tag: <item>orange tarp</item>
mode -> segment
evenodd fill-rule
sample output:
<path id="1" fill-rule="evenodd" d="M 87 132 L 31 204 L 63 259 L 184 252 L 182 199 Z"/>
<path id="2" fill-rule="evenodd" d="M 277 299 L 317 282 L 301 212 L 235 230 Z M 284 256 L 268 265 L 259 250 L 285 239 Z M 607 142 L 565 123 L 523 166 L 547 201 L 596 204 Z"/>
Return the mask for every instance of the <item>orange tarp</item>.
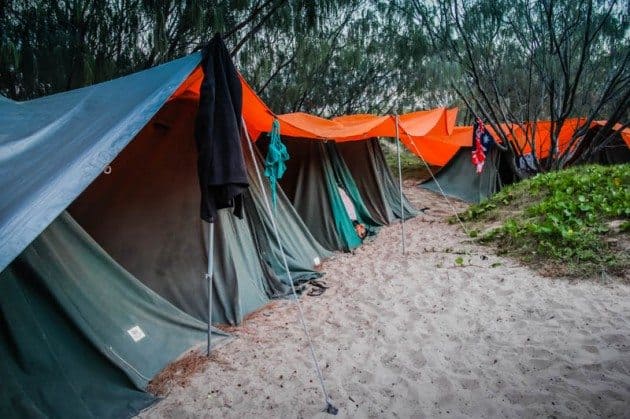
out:
<path id="1" fill-rule="evenodd" d="M 273 121 L 276 117 L 280 124 L 280 131 L 283 136 L 341 141 L 359 140 L 376 137 L 395 137 L 396 133 L 394 118 L 390 116 L 364 115 L 353 115 L 343 116 L 332 119 L 326 119 L 304 113 L 293 113 L 276 116 L 259 97 L 240 74 L 243 99 L 242 113 L 247 125 L 250 136 L 255 141 L 261 133 L 271 131 Z M 452 132 L 458 109 L 436 109 L 434 110 L 416 112 L 400 116 L 400 135 L 404 131 L 412 138 L 416 139 L 421 136 L 429 134 L 437 135 L 441 134 L 446 135 Z M 203 75 L 202 71 L 199 66 L 176 91 L 169 100 L 190 98 L 194 99 L 198 98 Z"/>
<path id="2" fill-rule="evenodd" d="M 330 119 L 326 119 L 304 113 L 294 113 L 275 115 L 260 98 L 239 73 L 243 95 L 243 105 L 242 112 L 251 138 L 254 142 L 261 134 L 271 131 L 273 121 L 277 118 L 280 124 L 280 131 L 282 136 L 340 141 L 349 141 L 380 137 L 394 138 L 396 134 L 395 117 L 363 114 L 341 116 Z M 405 114 L 398 116 L 398 134 L 401 141 L 410 151 L 421 157 L 429 164 L 439 166 L 445 165 L 461 147 L 470 147 L 472 143 L 472 126 L 456 127 L 457 108 L 451 109 L 439 108 Z M 537 157 L 542 158 L 549 156 L 551 145 L 551 123 L 547 121 L 540 121 L 519 126 L 513 125 L 514 135 L 509 134 L 510 140 L 526 154 L 531 152 L 531 147 L 526 138 L 534 138 Z M 170 99 L 198 99 L 203 74 L 199 66 L 177 90 Z M 558 140 L 558 147 L 561 152 L 565 151 L 575 130 L 584 122 L 584 118 L 574 118 L 566 121 L 561 130 Z M 630 128 L 626 128 L 620 134 L 630 148 Z M 592 126 L 597 125 L 603 126 L 606 121 L 595 121 Z M 619 130 L 622 125 L 618 124 L 614 129 Z"/>
<path id="3" fill-rule="evenodd" d="M 413 153 L 420 157 L 430 165 L 443 166 L 451 159 L 461 146 L 461 133 L 456 131 L 455 122 L 458 109 L 442 109 L 415 112 L 399 116 L 399 124 L 401 129 L 400 138 L 402 143 Z"/>
<path id="4" fill-rule="evenodd" d="M 288 135 L 282 129 L 283 123 L 289 126 L 298 127 L 303 131 L 307 131 L 310 135 L 305 138 L 327 139 L 338 141 L 347 141 L 371 138 L 394 131 L 394 124 L 390 116 L 359 115 L 354 115 L 333 119 L 326 119 L 304 113 L 292 113 L 279 115 L 277 117 L 281 124 L 281 134 Z"/>
<path id="5" fill-rule="evenodd" d="M 335 117 L 332 120 L 340 123 L 349 128 L 353 129 L 357 132 L 362 133 L 363 138 L 386 137 L 395 136 L 395 125 L 394 118 L 390 116 L 381 116 L 366 114 L 355 114 Z"/>
<path id="6" fill-rule="evenodd" d="M 538 121 L 536 122 L 523 124 L 523 126 L 515 125 L 512 126 L 514 135 L 506 128 L 503 129 L 509 135 L 510 139 L 517 148 L 523 150 L 523 154 L 528 154 L 532 152 L 532 143 L 535 147 L 537 158 L 545 158 L 549 156 L 551 151 L 551 138 L 552 134 L 551 130 L 552 124 L 550 121 Z M 564 152 L 570 144 L 571 139 L 576 130 L 585 122 L 585 118 L 575 118 L 571 119 L 567 119 L 563 125 L 558 136 L 558 148 L 559 152 Z"/>

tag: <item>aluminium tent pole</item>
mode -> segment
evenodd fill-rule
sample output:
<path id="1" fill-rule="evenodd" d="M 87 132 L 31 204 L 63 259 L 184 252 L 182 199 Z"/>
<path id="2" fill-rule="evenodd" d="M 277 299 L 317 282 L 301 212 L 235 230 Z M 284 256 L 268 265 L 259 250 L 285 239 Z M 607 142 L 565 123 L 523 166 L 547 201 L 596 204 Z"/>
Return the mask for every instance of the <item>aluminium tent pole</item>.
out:
<path id="1" fill-rule="evenodd" d="M 208 264 L 206 276 L 207 283 L 208 305 L 207 339 L 207 356 L 210 356 L 211 346 L 212 313 L 212 292 L 213 278 L 214 256 L 214 221 L 209 223 L 208 234 Z"/>
<path id="2" fill-rule="evenodd" d="M 399 126 L 399 119 L 397 114 L 395 114 L 395 122 L 396 142 L 397 150 L 398 170 L 399 182 L 400 198 L 401 234 L 402 254 L 405 255 L 405 248 L 404 225 L 404 218 L 405 220 L 404 212 L 403 189 L 403 185 L 401 163 L 400 145 Z"/>
<path id="3" fill-rule="evenodd" d="M 281 241 L 274 214 L 265 187 L 252 144 L 244 117 L 241 115 L 242 124 L 248 146 L 263 196 L 266 211 L 271 221 L 275 237 L 280 247 L 283 266 L 291 287 L 294 302 L 298 310 L 299 318 L 308 343 L 315 368 L 325 400 L 326 406 L 324 412 L 334 415 L 338 414 L 338 409 L 332 403 L 332 401 L 327 391 L 322 372 L 319 366 L 312 339 L 308 330 L 303 310 L 298 297 L 288 263 L 285 251 Z"/>

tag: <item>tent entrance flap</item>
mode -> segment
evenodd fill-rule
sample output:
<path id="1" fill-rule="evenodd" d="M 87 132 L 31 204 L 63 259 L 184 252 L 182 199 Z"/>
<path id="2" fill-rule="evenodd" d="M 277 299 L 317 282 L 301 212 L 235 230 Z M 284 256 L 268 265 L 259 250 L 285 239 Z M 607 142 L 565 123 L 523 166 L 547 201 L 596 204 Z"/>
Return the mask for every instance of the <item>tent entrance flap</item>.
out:
<path id="1" fill-rule="evenodd" d="M 351 174 L 369 212 L 375 220 L 381 224 L 388 224 L 401 216 L 401 205 L 398 181 L 393 176 L 388 166 L 378 139 L 370 139 L 363 141 L 336 143 L 335 147 L 343 158 Z M 416 210 L 403 194 L 402 201 L 402 210 L 406 219 L 416 216 Z"/>
<path id="2" fill-rule="evenodd" d="M 352 202 L 356 216 L 357 221 L 366 226 L 370 234 L 376 234 L 377 228 L 383 224 L 378 221 L 376 217 L 372 215 L 365 202 L 358 188 L 354 178 L 338 149 L 336 144 L 332 142 L 327 142 L 325 144 L 337 184 L 344 190 Z"/>

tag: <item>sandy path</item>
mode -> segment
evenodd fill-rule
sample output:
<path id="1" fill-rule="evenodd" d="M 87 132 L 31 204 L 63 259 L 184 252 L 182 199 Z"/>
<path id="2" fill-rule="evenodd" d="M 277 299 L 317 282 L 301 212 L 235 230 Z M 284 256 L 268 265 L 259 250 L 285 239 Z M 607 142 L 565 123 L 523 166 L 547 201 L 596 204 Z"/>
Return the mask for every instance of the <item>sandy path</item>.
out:
<path id="1" fill-rule="evenodd" d="M 466 235 L 443 219 L 452 213 L 442 198 L 409 185 L 405 191 L 418 207 L 431 207 L 427 212 L 406 224 L 408 252 L 403 258 L 400 251 L 398 225 L 383 229 L 375 241 L 367 244 L 353 254 L 339 254 L 325 264 L 326 280 L 333 287 L 321 296 L 302 299 L 330 393 L 342 417 L 515 417 L 554 416 L 561 417 L 630 416 L 630 286 L 614 283 L 602 285 L 591 281 L 574 282 L 542 278 L 511 260 L 495 256 L 490 249 L 466 242 Z M 279 301 L 257 314 L 235 333 L 239 337 L 216 352 L 217 360 L 202 374 L 197 374 L 187 388 L 174 387 L 167 398 L 141 416 L 148 417 L 330 417 L 320 412 L 324 404 L 292 302 Z M 455 266 L 456 257 L 464 258 L 464 267 Z"/>

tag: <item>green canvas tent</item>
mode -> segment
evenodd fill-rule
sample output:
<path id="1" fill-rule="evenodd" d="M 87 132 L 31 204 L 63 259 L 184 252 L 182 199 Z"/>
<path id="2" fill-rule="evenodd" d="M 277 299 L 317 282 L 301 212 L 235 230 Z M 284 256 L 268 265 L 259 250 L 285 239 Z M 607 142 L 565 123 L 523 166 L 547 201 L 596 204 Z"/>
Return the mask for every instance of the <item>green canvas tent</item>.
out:
<path id="1" fill-rule="evenodd" d="M 281 139 L 286 146 L 290 157 L 286 163 L 287 169 L 279 184 L 312 234 L 323 247 L 330 251 L 340 250 L 347 251 L 357 248 L 361 243 L 340 195 L 339 188 L 343 188 L 354 204 L 358 221 L 370 227 L 377 227 L 378 225 L 365 206 L 354 182 L 343 162 L 336 152 L 332 157 L 327 145 L 324 141 L 288 138 Z M 263 136 L 256 143 L 264 156 L 269 143 L 269 136 Z"/>
<path id="2" fill-rule="evenodd" d="M 188 349 L 205 341 L 205 325 L 179 310 L 147 288 L 122 268 L 89 237 L 65 212 L 27 247 L 0 275 L 0 417 L 130 417 L 156 400 L 143 391 L 152 377 Z M 215 331 L 214 344 L 224 340 L 225 336 Z"/>
<path id="3" fill-rule="evenodd" d="M 0 126 L 9 127 L 0 133 L 0 312 L 0 417 L 128 417 L 155 400 L 141 390 L 155 374 L 192 345 L 204 341 L 204 324 L 183 313 L 140 283 L 116 263 L 63 212 L 150 119 L 199 63 L 200 54 L 190 56 L 140 73 L 81 89 L 24 102 L 0 100 Z"/>
<path id="4" fill-rule="evenodd" d="M 199 205 L 194 137 L 193 132 L 196 101 L 178 99 L 167 103 L 110 165 L 112 173 L 99 176 L 70 207 L 71 214 L 105 250 L 141 281 L 181 309 L 197 318 L 207 321 L 207 289 L 203 279 L 207 266 L 207 232 L 197 215 Z M 270 235 L 268 216 L 264 208 L 257 180 L 252 177 L 252 162 L 245 151 L 252 187 L 245 195 L 245 201 L 254 205 L 245 205 L 245 216 L 242 220 L 232 216 L 229 210 L 220 210 L 215 225 L 213 305 L 212 321 L 216 323 L 239 324 L 247 314 L 259 308 L 273 298 L 284 297 L 289 292 L 288 281 L 279 262 L 281 249 Z M 283 239 L 293 254 L 291 268 L 296 280 L 312 279 L 321 275 L 313 270 L 316 260 L 327 255 L 298 220 L 290 205 L 281 199 L 279 224 L 284 227 Z"/>
<path id="5" fill-rule="evenodd" d="M 419 184 L 419 187 L 430 190 L 439 194 L 443 193 L 447 196 L 457 198 L 469 202 L 478 203 L 499 190 L 508 180 L 505 175 L 501 177 L 501 171 L 507 170 L 507 164 L 501 160 L 501 154 L 496 148 L 490 151 L 481 174 L 477 174 L 475 166 L 471 162 L 471 147 L 461 147 L 451 160 L 431 177 Z"/>
<path id="6" fill-rule="evenodd" d="M 401 211 L 401 201 L 398 181 L 394 178 L 387 164 L 381 145 L 377 139 L 368 139 L 370 140 L 352 141 L 333 143 L 329 143 L 329 147 L 336 149 L 343 159 L 354 180 L 366 206 L 374 220 L 382 225 L 389 224 L 395 220 L 402 218 Z M 403 194 L 402 211 L 406 220 L 416 215 L 416 210 Z"/>
<path id="7" fill-rule="evenodd" d="M 140 389 L 162 368 L 194 343 L 204 341 L 204 324 L 195 318 L 206 318 L 207 295 L 205 290 L 206 236 L 198 211 L 198 197 L 192 129 L 196 101 L 168 100 L 198 66 L 202 55 L 195 54 L 166 64 L 105 83 L 25 102 L 0 100 L 0 125 L 11 129 L 0 134 L 0 351 L 3 361 L 0 371 L 0 416 L 96 417 L 127 417 L 155 400 Z M 288 286 L 257 249 L 254 236 L 247 218 L 240 220 L 221 210 L 215 233 L 215 321 L 235 323 L 273 297 L 286 294 Z M 320 275 L 312 270 L 317 253 L 326 254 L 298 221 L 292 223 L 288 233 L 301 237 L 285 247 L 295 253 L 292 266 L 297 277 Z M 185 314 L 142 283 L 148 283 L 190 313 Z M 188 138 L 173 127 L 188 121 Z M 278 257 L 279 246 L 269 245 L 269 258 Z M 79 219 L 79 225 L 64 212 L 67 207 Z M 182 106 L 189 114 L 188 118 L 177 112 Z M 94 233 L 95 242 L 82 228 Z M 217 334 L 214 344 L 224 339 Z"/>

